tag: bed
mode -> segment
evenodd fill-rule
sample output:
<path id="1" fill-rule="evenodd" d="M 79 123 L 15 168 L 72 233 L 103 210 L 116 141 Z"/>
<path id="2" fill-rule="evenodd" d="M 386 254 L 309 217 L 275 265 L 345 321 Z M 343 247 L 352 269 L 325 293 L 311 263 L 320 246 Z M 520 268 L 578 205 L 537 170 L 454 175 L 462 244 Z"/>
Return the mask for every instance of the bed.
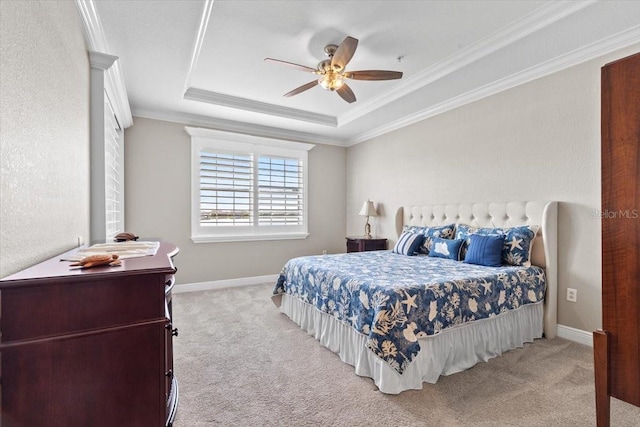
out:
<path id="1" fill-rule="evenodd" d="M 411 389 L 421 389 L 424 382 L 435 383 L 440 376 L 456 373 L 541 337 L 555 338 L 557 326 L 557 202 L 508 202 L 415 206 L 399 207 L 396 216 L 396 230 L 400 242 L 405 231 L 445 229 L 455 223 L 455 235 L 445 236 L 468 238 L 464 233 L 479 234 L 490 229 L 514 230 L 523 227 L 532 230 L 529 262 L 497 267 L 489 267 L 429 256 L 406 256 L 390 251 L 379 251 L 294 258 L 285 265 L 274 290 L 273 300 L 283 313 L 354 368 L 357 375 L 371 378 L 382 393 L 396 394 Z M 511 246 L 520 247 L 515 240 Z"/>

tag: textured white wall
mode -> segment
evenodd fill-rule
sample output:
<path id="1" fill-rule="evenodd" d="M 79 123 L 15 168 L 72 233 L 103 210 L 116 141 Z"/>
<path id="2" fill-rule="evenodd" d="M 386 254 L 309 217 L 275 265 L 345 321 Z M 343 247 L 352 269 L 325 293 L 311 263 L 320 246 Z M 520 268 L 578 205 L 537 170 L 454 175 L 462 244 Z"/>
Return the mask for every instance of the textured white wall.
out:
<path id="1" fill-rule="evenodd" d="M 373 227 L 376 234 L 395 240 L 394 218 L 397 207 L 407 204 L 526 200 L 559 200 L 559 324 L 589 331 L 601 327 L 601 270 L 600 221 L 593 218 L 593 211 L 600 209 L 600 67 L 606 63 L 640 50 L 639 45 L 509 90 L 349 148 L 347 154 L 347 229 L 349 233 L 361 233 L 363 219 L 357 215 L 363 200 L 369 198 L 381 205 L 382 216 L 376 219 Z M 565 298 L 567 286 L 578 289 L 578 303 L 568 303 Z"/>
<path id="2" fill-rule="evenodd" d="M 87 238 L 89 221 L 89 64 L 83 38 L 82 24 L 74 2 L 30 1 L 0 1 L 0 8 L 0 218 L 0 278 L 76 246 L 78 237 Z"/>
<path id="3" fill-rule="evenodd" d="M 191 178 L 190 166 L 191 140 L 182 124 L 134 117 L 134 125 L 125 131 L 126 218 L 127 230 L 140 236 L 162 238 L 180 246 L 180 254 L 174 259 L 179 271 L 176 277 L 179 283 L 192 283 L 277 274 L 289 258 L 306 255 L 345 251 L 345 164 L 346 148 L 317 144 L 309 153 L 309 238 L 301 240 L 291 240 L 195 244 L 190 240 Z"/>

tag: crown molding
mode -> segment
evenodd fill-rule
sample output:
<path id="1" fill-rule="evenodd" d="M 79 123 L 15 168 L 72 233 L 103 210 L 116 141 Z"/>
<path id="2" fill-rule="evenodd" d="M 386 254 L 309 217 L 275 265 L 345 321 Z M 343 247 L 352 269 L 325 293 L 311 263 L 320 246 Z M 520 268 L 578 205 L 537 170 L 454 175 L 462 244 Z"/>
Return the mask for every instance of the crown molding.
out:
<path id="1" fill-rule="evenodd" d="M 188 113 L 168 112 L 155 111 L 139 109 L 135 109 L 133 113 L 137 117 L 159 120 L 194 126 L 202 126 L 223 131 L 255 136 L 299 142 L 337 146 L 344 147 L 347 141 L 340 138 L 334 138 L 313 134 L 260 125 L 210 117 Z"/>
<path id="2" fill-rule="evenodd" d="M 185 83 L 184 89 L 185 93 L 191 85 L 192 75 L 199 60 L 201 49 L 203 44 L 212 10 L 214 0 L 205 0 L 203 7 L 203 11 L 198 32 L 195 39 L 189 67 Z"/>
<path id="3" fill-rule="evenodd" d="M 456 54 L 425 69 L 396 85 L 390 90 L 380 93 L 368 102 L 362 104 L 338 117 L 338 125 L 341 126 L 366 115 L 383 106 L 415 91 L 460 69 L 551 24 L 584 8 L 594 3 L 596 0 L 578 1 L 574 0 L 566 2 L 552 2 L 535 10 L 521 19 L 496 31 L 484 38 L 460 51 Z"/>
<path id="4" fill-rule="evenodd" d="M 333 127 L 337 127 L 337 117 L 314 113 L 302 110 L 270 104 L 239 97 L 218 93 L 191 87 L 184 93 L 184 99 L 196 101 L 233 108 L 256 112 L 270 115 L 308 122 Z"/>
<path id="5" fill-rule="evenodd" d="M 108 70 L 115 62 L 119 58 L 116 56 L 110 55 L 99 52 L 89 51 L 89 55 L 90 67 L 98 69 L 103 70 Z"/>
<path id="6" fill-rule="evenodd" d="M 450 98 L 443 102 L 434 105 L 398 120 L 351 138 L 346 143 L 347 147 L 354 145 L 412 124 L 484 98 L 514 87 L 563 70 L 609 53 L 632 45 L 640 42 L 640 24 L 625 31 L 555 58 L 530 68 L 493 82 L 463 94 Z"/>
<path id="7" fill-rule="evenodd" d="M 126 89 L 125 82 L 120 63 L 116 60 L 110 68 L 106 69 L 105 88 L 108 97 L 113 107 L 115 113 L 122 128 L 127 128 L 133 124 L 133 120 Z M 75 3 L 84 27 L 85 41 L 87 46 L 87 50 L 108 55 L 109 50 L 101 22 L 92 0 L 76 0 Z"/>

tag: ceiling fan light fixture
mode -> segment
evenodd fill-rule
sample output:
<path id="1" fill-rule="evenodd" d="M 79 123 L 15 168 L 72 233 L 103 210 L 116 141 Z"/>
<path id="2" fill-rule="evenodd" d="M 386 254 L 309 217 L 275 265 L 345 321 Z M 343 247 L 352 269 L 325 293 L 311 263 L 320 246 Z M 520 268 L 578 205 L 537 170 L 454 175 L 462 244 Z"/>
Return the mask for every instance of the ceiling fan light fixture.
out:
<path id="1" fill-rule="evenodd" d="M 265 61 L 280 63 L 303 71 L 312 73 L 320 76 L 319 78 L 303 85 L 283 95 L 285 97 L 289 97 L 297 95 L 318 85 L 327 90 L 336 92 L 345 102 L 352 103 L 356 101 L 355 95 L 344 79 L 363 80 L 393 80 L 402 78 L 403 73 L 398 71 L 378 70 L 346 71 L 346 66 L 350 61 L 354 54 L 358 44 L 358 40 L 352 37 L 347 36 L 340 45 L 329 44 L 325 46 L 325 52 L 329 58 L 319 62 L 316 69 L 302 65 L 272 58 L 265 58 Z"/>
<path id="2" fill-rule="evenodd" d="M 320 86 L 327 90 L 334 91 L 342 87 L 344 83 L 344 76 L 341 74 L 333 72 L 328 72 L 322 76 L 318 81 Z"/>

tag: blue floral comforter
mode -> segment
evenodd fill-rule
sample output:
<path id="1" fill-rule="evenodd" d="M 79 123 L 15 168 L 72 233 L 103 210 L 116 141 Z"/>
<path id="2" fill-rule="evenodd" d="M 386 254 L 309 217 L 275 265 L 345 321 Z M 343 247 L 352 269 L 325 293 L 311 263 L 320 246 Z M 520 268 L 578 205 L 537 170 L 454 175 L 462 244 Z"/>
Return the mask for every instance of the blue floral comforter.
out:
<path id="1" fill-rule="evenodd" d="M 293 258 L 285 264 L 276 285 L 274 295 L 289 294 L 344 322 L 368 337 L 367 347 L 401 374 L 414 359 L 420 350 L 418 339 L 473 320 L 488 318 L 524 305 L 544 301 L 545 277 L 543 269 L 536 267 L 488 267 L 428 256 L 405 256 L 386 251 L 365 252 Z"/>

